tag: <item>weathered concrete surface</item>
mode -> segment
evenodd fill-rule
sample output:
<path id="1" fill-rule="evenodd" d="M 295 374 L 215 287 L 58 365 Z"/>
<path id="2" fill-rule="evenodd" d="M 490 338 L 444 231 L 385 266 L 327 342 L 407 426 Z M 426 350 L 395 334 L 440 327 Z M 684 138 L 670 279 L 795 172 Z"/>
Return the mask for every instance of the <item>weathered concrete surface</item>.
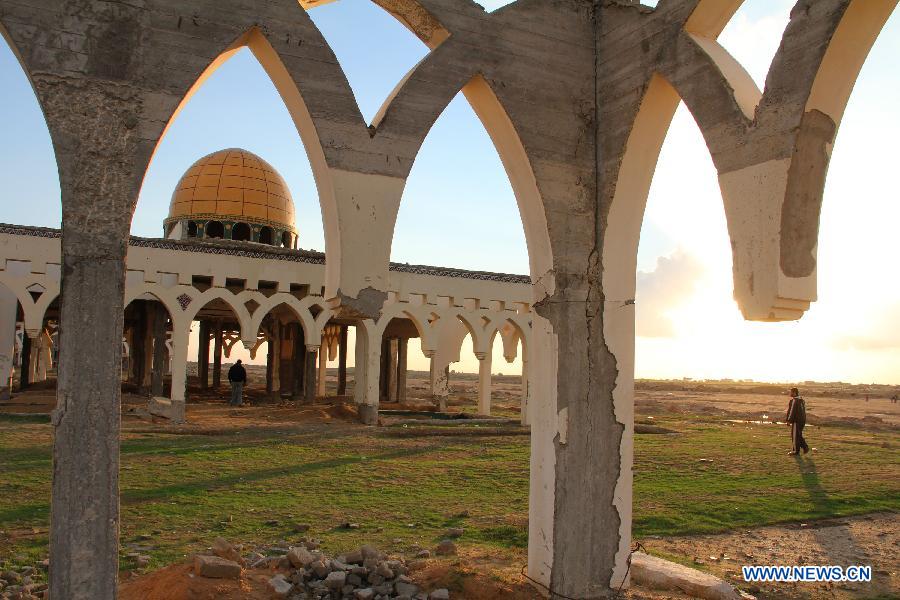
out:
<path id="1" fill-rule="evenodd" d="M 815 242 L 822 183 L 842 112 L 861 63 L 896 1 L 799 0 L 763 93 L 715 40 L 742 0 L 667 0 L 654 10 L 625 0 L 521 0 L 489 15 L 471 0 L 376 0 L 433 49 L 399 86 L 372 124 L 365 123 L 333 52 L 296 0 L 199 2 L 188 7 L 173 0 L 147 0 L 136 5 L 69 0 L 0 0 L 0 20 L 34 84 L 49 125 L 60 170 L 64 220 L 60 384 L 56 429 L 51 544 L 53 594 L 68 598 L 114 598 L 116 570 L 118 435 L 118 386 L 125 237 L 141 179 L 164 127 L 198 85 L 235 50 L 246 45 L 260 61 L 283 98 L 309 153 L 321 200 L 328 257 L 325 286 L 331 310 L 358 319 L 357 402 L 366 421 L 377 418 L 380 316 L 388 299 L 388 261 L 392 233 L 406 178 L 427 131 L 461 88 L 496 145 L 515 191 L 525 230 L 536 300 L 528 362 L 533 386 L 529 559 L 530 575 L 560 594 L 581 598 L 604 598 L 624 577 L 630 539 L 634 265 L 646 195 L 665 132 L 680 96 L 694 113 L 718 169 L 734 252 L 735 295 L 747 319 L 797 319 L 815 297 Z M 183 372 L 173 374 L 173 400 L 183 398 Z M 187 339 L 176 339 L 174 352 L 183 358 Z"/>
<path id="2" fill-rule="evenodd" d="M 631 557 L 631 576 L 634 583 L 652 589 L 681 592 L 695 598 L 706 600 L 752 600 L 754 597 L 738 590 L 720 578 L 676 563 L 636 551 Z"/>

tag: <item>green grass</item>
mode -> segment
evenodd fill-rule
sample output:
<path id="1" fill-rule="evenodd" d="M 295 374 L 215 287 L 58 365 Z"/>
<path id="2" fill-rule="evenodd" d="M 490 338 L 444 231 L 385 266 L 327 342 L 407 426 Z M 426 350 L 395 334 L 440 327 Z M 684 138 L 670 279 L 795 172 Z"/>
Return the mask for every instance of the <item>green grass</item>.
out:
<path id="1" fill-rule="evenodd" d="M 435 437 L 390 437 L 387 431 L 340 425 L 309 425 L 280 433 L 254 432 L 212 436 L 187 436 L 125 433 L 122 442 L 121 499 L 123 556 L 136 544 L 146 546 L 154 567 L 176 560 L 207 545 L 216 535 L 251 544 L 297 539 L 293 525 L 308 522 L 327 550 L 337 552 L 368 542 L 387 548 L 434 544 L 450 526 L 466 528 L 460 543 L 521 552 L 527 544 L 529 438 L 525 436 Z M 710 532 L 782 522 L 900 509 L 900 489 L 895 470 L 900 458 L 897 433 L 826 427 L 810 429 L 808 439 L 818 451 L 799 461 L 785 455 L 789 438 L 785 427 L 703 422 L 663 417 L 654 421 L 678 435 L 638 435 L 635 446 L 634 537 Z M 37 561 L 46 556 L 51 464 L 51 427 L 46 423 L 1 419 L 0 424 L 0 564 Z M 344 522 L 360 523 L 360 529 L 341 529 Z"/>

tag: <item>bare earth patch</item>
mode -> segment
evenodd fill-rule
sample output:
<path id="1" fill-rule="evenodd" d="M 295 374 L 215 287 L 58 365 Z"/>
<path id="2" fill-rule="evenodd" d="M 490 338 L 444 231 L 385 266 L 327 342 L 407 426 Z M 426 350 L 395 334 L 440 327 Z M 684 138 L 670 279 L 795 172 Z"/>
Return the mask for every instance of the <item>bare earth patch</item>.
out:
<path id="1" fill-rule="evenodd" d="M 648 552 L 708 571 L 762 598 L 797 599 L 899 597 L 900 590 L 900 515 L 890 513 L 750 529 L 721 534 L 642 540 Z M 749 584 L 742 582 L 741 565 L 872 565 L 872 583 L 783 583 Z"/>

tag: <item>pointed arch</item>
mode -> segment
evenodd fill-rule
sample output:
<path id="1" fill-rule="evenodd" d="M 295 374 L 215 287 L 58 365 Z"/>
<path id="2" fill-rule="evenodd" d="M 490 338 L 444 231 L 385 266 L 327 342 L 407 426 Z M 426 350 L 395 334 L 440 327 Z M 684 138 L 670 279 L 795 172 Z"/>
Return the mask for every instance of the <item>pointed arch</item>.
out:
<path id="1" fill-rule="evenodd" d="M 378 330 L 378 335 L 382 335 L 393 318 L 407 318 L 413 323 L 420 337 L 421 345 L 423 353 L 428 357 L 432 356 L 436 349 L 434 337 L 434 331 L 428 320 L 432 313 L 423 307 L 416 307 L 400 304 L 395 304 L 384 309 L 377 323 Z"/>
<path id="2" fill-rule="evenodd" d="M 281 98 L 297 130 L 306 152 L 318 192 L 318 197 L 323 223 L 325 242 L 325 252 L 329 259 L 326 264 L 340 263 L 340 229 L 338 222 L 334 184 L 319 131 L 323 124 L 320 119 L 316 122 L 299 88 L 305 84 L 307 88 L 313 84 L 309 81 L 298 82 L 296 78 L 300 73 L 289 70 L 282 58 L 259 27 L 253 26 L 235 40 L 208 65 L 186 92 L 168 120 L 156 143 L 148 165 L 148 169 L 167 132 L 194 95 L 215 72 L 242 48 L 248 49 L 268 76 Z M 343 73 L 335 62 L 331 75 L 345 84 L 337 86 L 344 91 L 343 96 L 351 95 Z M 322 38 L 323 47 L 330 50 Z"/>
<path id="3" fill-rule="evenodd" d="M 61 186 L 57 150 L 47 117 L 44 105 L 37 91 L 32 75 L 15 42 L 4 24 L 0 21 L 0 46 L 5 44 L 27 82 L 28 92 L 24 86 L 12 81 L 13 85 L 4 85 L 5 106 L 4 118 L 12 119 L 13 131 L 4 130 L 4 145 L 15 146 L 17 150 L 5 157 L 3 170 L 10 169 L 11 178 L 4 180 L 4 192 L 20 195 L 16 206 L 29 209 L 21 215 L 29 220 L 21 220 L 21 224 L 59 227 L 62 219 Z M 36 107 L 36 123 L 27 118 L 30 113 L 19 114 L 17 106 L 22 106 L 21 101 L 26 105 Z M 36 214 L 41 219 L 56 214 L 57 220 L 32 220 Z M 31 176 L 21 185 L 15 185 L 23 174 Z M 42 206 L 43 196 L 40 191 L 48 192 L 47 203 Z M 45 142 L 50 154 L 46 156 L 41 150 Z M 13 93 L 16 89 L 23 90 L 23 97 Z M 27 168 L 19 169 L 18 161 L 23 161 Z M 20 126 L 28 127 L 27 131 L 14 131 Z M 6 76 L 18 79 L 17 74 L 11 72 Z M 2 220 L 12 222 L 17 221 L 6 216 Z"/>

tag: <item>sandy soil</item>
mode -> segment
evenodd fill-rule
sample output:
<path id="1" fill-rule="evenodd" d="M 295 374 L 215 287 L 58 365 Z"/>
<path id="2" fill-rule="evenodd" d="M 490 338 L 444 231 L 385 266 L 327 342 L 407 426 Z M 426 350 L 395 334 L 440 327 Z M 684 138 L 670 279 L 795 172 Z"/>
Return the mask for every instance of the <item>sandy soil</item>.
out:
<path id="1" fill-rule="evenodd" d="M 729 412 L 736 418 L 776 420 L 783 422 L 788 400 L 786 395 L 731 392 L 685 391 L 662 391 L 637 389 L 635 395 L 636 411 L 640 414 L 652 414 L 664 412 L 707 414 L 719 416 Z M 823 397 L 805 396 L 810 424 L 840 422 L 870 426 L 884 424 L 895 427 L 900 425 L 900 403 L 895 403 L 887 398 L 871 398 L 868 402 L 863 398 Z"/>
<path id="2" fill-rule="evenodd" d="M 692 557 L 694 565 L 724 578 L 761 598 L 793 600 L 807 599 L 900 597 L 900 514 L 874 514 L 857 517 L 739 531 L 726 534 L 643 540 L 643 544 L 650 552 L 665 556 Z M 813 583 L 791 584 L 746 584 L 742 582 L 741 565 L 871 565 L 873 569 L 873 582 L 865 584 L 853 583 L 823 584 Z"/>

